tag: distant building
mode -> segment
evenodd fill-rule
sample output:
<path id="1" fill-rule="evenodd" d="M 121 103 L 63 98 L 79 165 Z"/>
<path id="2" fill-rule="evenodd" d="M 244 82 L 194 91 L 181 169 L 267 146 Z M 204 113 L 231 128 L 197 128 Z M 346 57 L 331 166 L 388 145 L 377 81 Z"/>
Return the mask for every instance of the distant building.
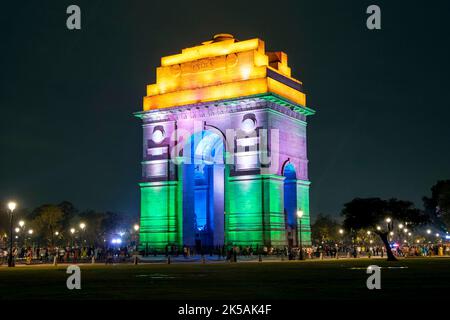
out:
<path id="1" fill-rule="evenodd" d="M 135 114 L 143 121 L 143 151 L 141 193 L 140 246 L 161 250 L 168 245 L 206 247 L 229 245 L 280 247 L 297 245 L 300 239 L 305 246 L 310 243 L 309 188 L 306 131 L 307 116 L 315 112 L 306 106 L 306 96 L 301 82 L 292 77 L 285 52 L 267 52 L 263 41 L 259 39 L 239 41 L 229 34 L 220 34 L 198 46 L 183 49 L 180 54 L 163 57 L 157 71 L 156 84 L 147 85 L 147 94 L 144 98 L 144 110 Z M 296 212 L 303 212 L 300 220 Z"/>

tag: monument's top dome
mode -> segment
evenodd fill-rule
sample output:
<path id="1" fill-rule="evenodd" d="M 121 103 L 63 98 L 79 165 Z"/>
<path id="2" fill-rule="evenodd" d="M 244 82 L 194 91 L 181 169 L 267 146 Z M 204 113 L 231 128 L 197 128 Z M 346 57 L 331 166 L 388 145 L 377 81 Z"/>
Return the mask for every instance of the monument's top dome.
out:
<path id="1" fill-rule="evenodd" d="M 221 34 L 217 34 L 213 36 L 213 42 L 215 42 L 227 40 L 234 39 L 234 36 L 230 34 L 224 33 L 219 33 Z"/>

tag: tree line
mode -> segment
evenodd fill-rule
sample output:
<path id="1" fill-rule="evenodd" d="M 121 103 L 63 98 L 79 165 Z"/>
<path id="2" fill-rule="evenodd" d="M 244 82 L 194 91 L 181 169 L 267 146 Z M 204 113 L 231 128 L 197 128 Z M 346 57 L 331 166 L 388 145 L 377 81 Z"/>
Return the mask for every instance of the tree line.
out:
<path id="1" fill-rule="evenodd" d="M 423 196 L 423 209 L 416 208 L 411 201 L 395 199 L 382 199 L 377 197 L 369 198 L 356 198 L 344 204 L 341 212 L 342 222 L 340 223 L 329 215 L 319 214 L 312 227 L 312 238 L 315 243 L 337 242 L 342 241 L 344 230 L 353 240 L 357 238 L 364 240 L 364 237 L 373 233 L 378 236 L 381 243 L 385 246 L 388 260 L 396 260 L 391 250 L 388 236 L 400 230 L 406 231 L 405 233 L 412 232 L 417 229 L 426 225 L 432 225 L 435 229 L 446 231 L 450 229 L 450 180 L 441 180 L 431 187 L 431 197 Z"/>
<path id="2" fill-rule="evenodd" d="M 62 201 L 61 203 L 55 204 L 44 204 L 32 210 L 18 208 L 14 213 L 14 224 L 13 228 L 17 231 L 13 233 L 19 237 L 31 237 L 30 230 L 32 230 L 32 241 L 42 246 L 52 246 L 56 244 L 67 243 L 75 238 L 82 238 L 84 243 L 95 246 L 99 246 L 109 239 L 109 237 L 120 232 L 128 232 L 138 220 L 138 218 L 110 211 L 104 211 L 89 210 L 79 211 L 70 201 Z M 0 237 L 9 236 L 9 219 L 7 214 L 3 212 L 0 215 Z M 22 227 L 18 226 L 21 220 L 26 224 Z M 79 227 L 83 224 L 84 228 Z"/>

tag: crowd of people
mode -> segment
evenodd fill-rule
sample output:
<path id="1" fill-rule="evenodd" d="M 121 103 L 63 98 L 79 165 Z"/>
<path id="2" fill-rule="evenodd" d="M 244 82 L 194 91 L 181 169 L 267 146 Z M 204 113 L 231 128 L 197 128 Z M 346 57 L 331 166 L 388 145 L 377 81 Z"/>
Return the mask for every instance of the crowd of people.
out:
<path id="1" fill-rule="evenodd" d="M 442 244 L 438 245 L 434 244 L 430 244 L 428 245 L 424 245 L 406 246 L 398 247 L 393 252 L 399 256 L 439 256 L 450 255 L 450 245 L 446 244 Z"/>
<path id="2" fill-rule="evenodd" d="M 59 247 L 13 247 L 12 253 L 15 262 L 30 264 L 33 263 L 73 263 L 99 261 L 126 261 L 131 257 L 131 253 L 136 249 L 133 247 L 104 247 L 82 246 L 61 246 Z M 9 253 L 8 248 L 0 249 L 0 263 L 6 263 Z"/>
<path id="3" fill-rule="evenodd" d="M 358 245 L 352 246 L 322 245 L 320 246 L 314 246 L 306 249 L 307 256 L 320 257 L 318 256 L 327 257 L 345 256 L 350 257 L 386 257 L 386 248 L 383 246 L 374 246 Z M 392 253 L 396 256 L 404 257 L 421 256 L 439 256 L 450 255 L 450 244 L 420 244 L 416 245 L 394 245 L 391 247 Z"/>
<path id="4" fill-rule="evenodd" d="M 208 248 L 167 246 L 164 251 L 156 251 L 146 247 L 138 251 L 135 246 L 108 247 L 74 246 L 61 247 L 13 247 L 13 257 L 15 262 L 28 264 L 37 263 L 60 263 L 101 262 L 121 262 L 132 261 L 133 256 L 147 257 L 160 255 L 187 258 L 193 256 L 216 255 L 220 259 L 232 261 L 237 261 L 237 257 L 249 258 L 256 257 L 281 257 L 289 260 L 306 259 L 346 257 L 350 258 L 367 257 L 386 257 L 386 250 L 384 246 L 368 246 L 360 245 L 356 246 L 334 245 L 326 245 L 306 246 L 301 249 L 297 247 L 272 248 L 264 246 L 260 247 L 242 246 L 220 246 Z M 439 256 L 450 255 L 450 244 L 428 244 L 430 245 L 398 246 L 392 247 L 393 255 L 404 257 L 419 256 Z M 6 263 L 9 253 L 7 248 L 2 248 L 0 252 L 0 264 Z"/>

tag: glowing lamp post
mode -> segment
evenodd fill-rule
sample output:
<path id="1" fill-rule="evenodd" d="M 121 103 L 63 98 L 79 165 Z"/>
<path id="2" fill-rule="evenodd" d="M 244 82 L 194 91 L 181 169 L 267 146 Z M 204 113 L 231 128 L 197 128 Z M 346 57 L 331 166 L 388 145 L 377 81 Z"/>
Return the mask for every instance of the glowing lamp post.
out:
<path id="1" fill-rule="evenodd" d="M 24 232 L 25 222 L 24 220 L 20 220 L 18 223 L 19 227 L 19 232 L 17 232 L 18 234 L 21 230 L 22 231 L 20 235 L 17 236 L 18 239 L 23 238 L 23 239 L 21 240 L 25 240 L 25 236 Z M 22 241 L 24 242 L 26 241 Z"/>
<path id="2" fill-rule="evenodd" d="M 302 229 L 301 220 L 304 213 L 302 210 L 298 210 L 297 213 L 298 220 L 299 232 L 298 231 L 299 239 L 299 250 L 300 248 L 299 255 L 299 260 L 303 260 L 303 256 L 302 239 Z"/>
<path id="3" fill-rule="evenodd" d="M 74 235 L 76 230 L 74 229 L 76 228 L 71 228 L 70 230 L 72 241 L 72 248 L 74 245 Z"/>
<path id="4" fill-rule="evenodd" d="M 137 249 L 138 243 L 138 234 L 140 227 L 138 224 L 135 224 L 133 227 L 134 231 L 135 231 L 133 235 L 132 233 L 132 242 L 134 243 L 132 243 Z"/>
<path id="5" fill-rule="evenodd" d="M 385 218 L 385 221 L 387 225 L 387 231 L 392 231 L 394 226 L 394 224 L 393 220 L 389 217 Z"/>
<path id="6" fill-rule="evenodd" d="M 29 238 L 31 241 L 31 245 L 33 248 L 33 243 L 31 238 L 34 232 L 34 230 L 33 229 L 29 229 L 28 232 L 28 234 L 30 238 Z"/>
<path id="7" fill-rule="evenodd" d="M 14 267 L 15 265 L 13 258 L 12 252 L 13 250 L 13 225 L 14 215 L 14 211 L 16 207 L 16 203 L 11 201 L 12 202 L 9 202 L 7 206 L 9 211 L 10 217 L 10 242 L 8 258 L 8 267 Z"/>
<path id="8" fill-rule="evenodd" d="M 339 232 L 338 230 L 340 237 L 341 235 L 340 239 L 342 248 L 344 245 L 344 236 L 343 238 L 344 231 L 343 229 L 339 229 Z"/>
<path id="9" fill-rule="evenodd" d="M 81 245 L 83 245 L 84 237 L 84 233 L 86 226 L 87 225 L 83 222 L 82 221 L 79 225 L 80 228 L 82 232 L 82 235 L 80 241 L 81 241 Z"/>

